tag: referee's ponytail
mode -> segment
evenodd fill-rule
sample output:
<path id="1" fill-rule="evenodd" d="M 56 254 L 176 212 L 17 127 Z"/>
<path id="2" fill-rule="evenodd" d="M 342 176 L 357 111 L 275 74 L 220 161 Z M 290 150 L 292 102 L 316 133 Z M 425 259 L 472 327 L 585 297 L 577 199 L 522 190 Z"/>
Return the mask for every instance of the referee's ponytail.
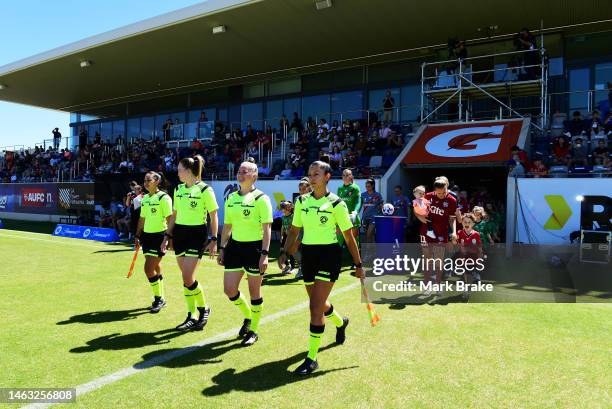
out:
<path id="1" fill-rule="evenodd" d="M 205 162 L 201 155 L 196 155 L 192 158 L 189 157 L 181 159 L 180 163 L 185 169 L 189 169 L 192 173 L 196 179 L 201 179 L 203 166 Z"/>

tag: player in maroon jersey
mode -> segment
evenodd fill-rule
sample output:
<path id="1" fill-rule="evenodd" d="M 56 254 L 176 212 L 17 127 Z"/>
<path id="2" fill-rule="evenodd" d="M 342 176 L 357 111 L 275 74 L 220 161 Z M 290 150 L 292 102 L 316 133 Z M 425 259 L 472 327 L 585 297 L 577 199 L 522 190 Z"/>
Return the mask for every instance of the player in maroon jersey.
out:
<path id="1" fill-rule="evenodd" d="M 416 214 L 417 218 L 422 222 L 420 233 L 423 254 L 426 260 L 433 259 L 425 264 L 436 264 L 433 266 L 426 266 L 424 270 L 424 280 L 427 284 L 430 280 L 432 271 L 436 272 L 436 283 L 440 284 L 442 277 L 443 269 L 434 267 L 439 266 L 440 262 L 431 263 L 434 260 L 439 260 L 443 263 L 444 256 L 449 237 L 449 225 L 451 229 L 451 239 L 454 244 L 457 240 L 456 231 L 456 219 L 457 201 L 454 196 L 449 193 L 448 189 L 449 183 L 447 177 L 442 176 L 435 178 L 434 185 L 434 191 L 426 193 L 424 198 L 430 201 L 428 218 Z M 427 222 L 430 221 L 436 238 L 432 238 L 427 235 Z M 427 296 L 431 294 L 431 291 L 427 290 L 423 293 Z M 441 295 L 441 291 L 437 291 L 437 295 Z"/>
<path id="2" fill-rule="evenodd" d="M 463 227 L 457 234 L 460 250 L 457 259 L 462 259 L 462 266 L 464 270 L 463 279 L 467 284 L 472 284 L 474 275 L 473 272 L 482 270 L 482 265 L 475 261 L 479 258 L 482 260 L 483 255 L 482 244 L 479 232 L 473 229 L 473 228 L 476 223 L 476 217 L 471 213 L 467 213 L 463 215 L 462 222 Z M 470 292 L 468 290 L 463 293 L 463 298 L 466 302 L 469 298 Z M 467 268 L 467 259 L 473 260 L 471 264 L 473 268 Z"/>

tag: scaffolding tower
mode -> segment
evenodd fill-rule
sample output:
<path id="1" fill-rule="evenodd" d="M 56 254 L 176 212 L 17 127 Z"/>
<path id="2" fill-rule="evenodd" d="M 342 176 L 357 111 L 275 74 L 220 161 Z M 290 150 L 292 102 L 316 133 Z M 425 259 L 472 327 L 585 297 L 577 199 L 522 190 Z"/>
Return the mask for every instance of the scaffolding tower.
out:
<path id="1" fill-rule="evenodd" d="M 549 116 L 548 91 L 548 72 L 546 51 L 543 47 L 520 51 L 515 51 L 433 62 L 424 62 L 421 67 L 421 96 L 420 119 L 421 123 L 458 121 L 463 122 L 473 120 L 519 118 L 531 117 L 531 125 L 538 131 L 542 132 L 546 129 Z M 474 104 L 483 100 L 493 101 L 497 108 L 488 115 L 475 115 Z M 527 108 L 523 104 L 516 103 L 516 99 L 522 97 L 539 97 L 539 106 L 528 107 L 531 112 L 518 112 Z"/>

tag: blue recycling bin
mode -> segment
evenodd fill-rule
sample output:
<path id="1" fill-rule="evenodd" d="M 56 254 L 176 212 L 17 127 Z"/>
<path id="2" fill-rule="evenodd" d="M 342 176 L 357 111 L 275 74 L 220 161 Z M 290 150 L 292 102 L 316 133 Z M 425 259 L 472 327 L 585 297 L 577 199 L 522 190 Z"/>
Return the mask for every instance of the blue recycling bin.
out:
<path id="1" fill-rule="evenodd" d="M 376 234 L 376 243 L 403 243 L 405 240 L 405 229 L 407 221 L 407 217 L 399 216 L 375 216 Z"/>

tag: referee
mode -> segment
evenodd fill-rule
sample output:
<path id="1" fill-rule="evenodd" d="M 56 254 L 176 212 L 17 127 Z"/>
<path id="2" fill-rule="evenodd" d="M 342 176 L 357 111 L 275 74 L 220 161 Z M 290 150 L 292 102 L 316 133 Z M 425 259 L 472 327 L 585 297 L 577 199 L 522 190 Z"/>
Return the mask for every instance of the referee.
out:
<path id="1" fill-rule="evenodd" d="M 273 221 L 271 204 L 268 196 L 254 187 L 258 174 L 257 164 L 248 161 L 242 163 L 237 174 L 237 179 L 241 189 L 230 194 L 225 202 L 224 213 L 224 223 L 219 250 L 218 263 L 224 266 L 224 290 L 230 301 L 240 309 L 244 316 L 244 320 L 238 336 L 242 338 L 241 346 L 251 346 L 258 340 L 258 328 L 263 308 L 263 300 L 261 292 L 262 279 L 268 265 L 268 254 L 271 236 L 271 225 Z M 247 275 L 249 291 L 251 301 L 250 306 L 245 296 L 239 290 L 239 285 L 245 271 Z"/>
<path id="2" fill-rule="evenodd" d="M 304 231 L 302 246 L 302 263 L 303 279 L 310 301 L 310 332 L 307 358 L 293 373 L 300 375 L 308 375 L 319 367 L 316 359 L 324 329 L 326 319 L 331 320 L 336 327 L 336 343 L 341 344 L 345 341 L 348 318 L 341 316 L 328 301 L 329 295 L 340 273 L 342 253 L 336 235 L 336 224 L 341 229 L 356 268 L 355 274 L 359 279 L 364 277 L 359 251 L 352 230 L 353 226 L 351 222 L 346 204 L 336 195 L 329 191 L 327 185 L 331 177 L 332 170 L 328 162 L 316 161 L 309 166 L 309 176 L 312 192 L 299 197 L 296 202 L 294 216 L 287 240 L 278 258 L 281 269 L 286 260 L 288 252 L 292 247 L 302 227 Z"/>
<path id="3" fill-rule="evenodd" d="M 144 270 L 153 292 L 154 300 L 150 309 L 150 313 L 157 313 L 167 304 L 164 297 L 163 280 L 160 263 L 162 258 L 165 254 L 161 247 L 167 227 L 167 223 L 172 213 L 172 202 L 169 195 L 164 191 L 160 189 L 160 184 L 163 188 L 163 179 L 159 173 L 152 171 L 146 174 L 144 178 L 144 186 L 148 193 L 142 200 L 140 207 L 140 215 L 135 236 L 136 243 L 142 246 L 145 257 Z"/>
<path id="4" fill-rule="evenodd" d="M 184 331 L 195 330 L 202 330 L 209 318 L 210 309 L 207 305 L 200 285 L 196 279 L 195 272 L 206 246 L 211 258 L 215 256 L 218 227 L 218 220 L 217 213 L 218 205 L 212 188 L 200 180 L 204 161 L 200 154 L 192 158 L 182 158 L 178 166 L 178 174 L 181 184 L 174 190 L 174 211 L 168 225 L 168 229 L 161 250 L 165 251 L 171 239 L 184 284 L 184 295 L 188 312 L 185 321 L 175 328 Z M 209 242 L 207 247 L 207 214 L 210 218 L 211 224 Z M 196 308 L 199 314 L 198 319 L 195 318 Z"/>

